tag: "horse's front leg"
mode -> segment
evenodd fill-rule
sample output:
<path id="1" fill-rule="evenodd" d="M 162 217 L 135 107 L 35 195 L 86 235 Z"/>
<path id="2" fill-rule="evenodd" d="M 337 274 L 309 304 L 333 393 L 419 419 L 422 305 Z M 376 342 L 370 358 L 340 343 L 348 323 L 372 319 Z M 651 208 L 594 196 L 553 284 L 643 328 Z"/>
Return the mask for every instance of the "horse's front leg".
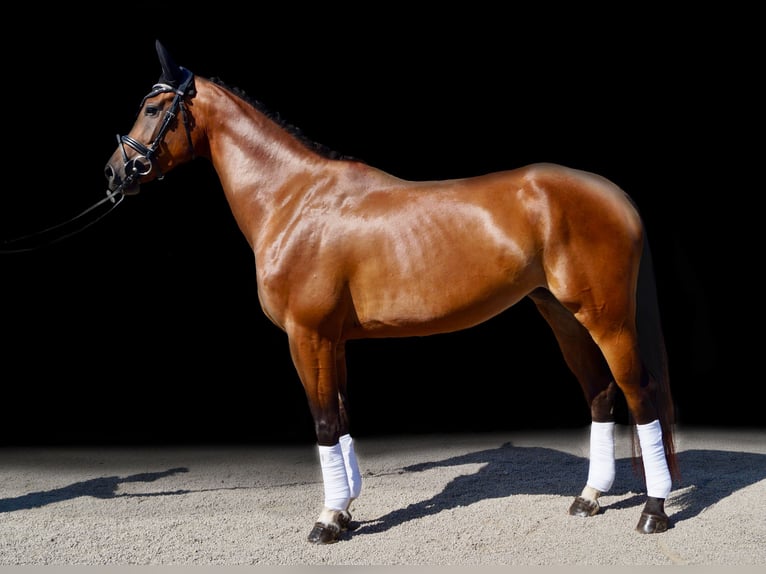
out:
<path id="1" fill-rule="evenodd" d="M 324 502 L 322 510 L 308 536 L 310 542 L 324 544 L 336 542 L 342 531 L 349 529 L 351 517 L 349 510 L 351 502 L 358 496 L 361 489 L 361 477 L 352 439 L 349 433 L 346 405 L 345 356 L 343 345 L 310 331 L 299 330 L 289 335 L 291 355 L 304 388 L 315 425 L 324 489 Z"/>
<path id="2" fill-rule="evenodd" d="M 350 494 L 349 506 L 361 493 L 362 481 L 357 459 L 353 440 L 350 434 L 349 412 L 347 389 L 347 373 L 346 366 L 345 343 L 341 342 L 336 347 L 335 361 L 337 370 L 340 426 L 340 436 L 339 440 L 344 459 Z"/>

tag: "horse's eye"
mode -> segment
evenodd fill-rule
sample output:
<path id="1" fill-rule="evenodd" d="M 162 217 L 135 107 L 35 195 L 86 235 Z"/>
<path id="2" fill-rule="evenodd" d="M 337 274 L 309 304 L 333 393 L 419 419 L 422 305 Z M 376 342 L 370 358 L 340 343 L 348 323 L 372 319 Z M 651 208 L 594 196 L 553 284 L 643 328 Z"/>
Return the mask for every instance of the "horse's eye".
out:
<path id="1" fill-rule="evenodd" d="M 152 105 L 148 105 L 145 109 L 145 114 L 149 116 L 154 116 L 158 114 L 160 109 L 156 106 Z"/>

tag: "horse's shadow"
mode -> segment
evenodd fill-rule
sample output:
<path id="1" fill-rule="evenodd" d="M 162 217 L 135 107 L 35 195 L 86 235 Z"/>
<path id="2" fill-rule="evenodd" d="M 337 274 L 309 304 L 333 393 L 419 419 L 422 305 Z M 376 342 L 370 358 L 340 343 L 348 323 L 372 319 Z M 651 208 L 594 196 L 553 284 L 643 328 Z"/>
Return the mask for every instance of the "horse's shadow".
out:
<path id="1" fill-rule="evenodd" d="M 352 523 L 352 531 L 345 536 L 380 533 L 409 521 L 485 500 L 527 494 L 569 495 L 573 498 L 580 493 L 588 472 L 588 459 L 542 447 L 515 447 L 509 442 L 500 447 L 467 454 L 439 461 L 426 462 L 405 467 L 404 472 L 422 472 L 441 467 L 475 464 L 483 465 L 478 471 L 454 477 L 441 491 L 432 497 L 392 511 L 376 519 Z M 766 478 L 766 455 L 750 453 L 709 450 L 691 450 L 678 453 L 682 478 L 674 487 L 666 508 L 671 516 L 671 525 L 691 518 L 740 489 Z M 615 482 L 608 495 L 634 494 L 624 499 L 604 506 L 602 512 L 641 505 L 646 501 L 644 480 L 635 472 L 631 458 L 617 460 Z"/>
<path id="2" fill-rule="evenodd" d="M 37 508 L 50 504 L 86 496 L 105 499 L 111 498 L 137 496 L 145 497 L 150 496 L 160 496 L 186 494 L 189 490 L 179 490 L 137 494 L 121 493 L 116 492 L 120 484 L 134 482 L 152 482 L 167 476 L 188 472 L 188 468 L 180 467 L 158 472 L 139 473 L 125 477 L 114 476 L 97 478 L 73 483 L 64 487 L 50 490 L 35 492 L 12 498 L 0 499 L 0 513 Z"/>

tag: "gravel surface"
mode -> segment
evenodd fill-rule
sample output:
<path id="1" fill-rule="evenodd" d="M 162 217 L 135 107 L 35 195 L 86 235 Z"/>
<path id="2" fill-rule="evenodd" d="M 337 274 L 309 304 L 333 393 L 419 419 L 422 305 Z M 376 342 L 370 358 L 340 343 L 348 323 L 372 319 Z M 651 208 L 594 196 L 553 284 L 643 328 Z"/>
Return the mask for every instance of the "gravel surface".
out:
<path id="1" fill-rule="evenodd" d="M 268 446 L 0 448 L 0 566 L 19 565 L 202 565 L 247 566 L 251 565 L 576 566 L 766 566 L 766 430 L 679 428 L 677 442 L 683 476 L 666 503 L 672 527 L 664 534 L 642 535 L 634 531 L 644 500 L 642 481 L 632 471 L 627 427 L 617 427 L 617 477 L 612 491 L 602 497 L 603 513 L 587 519 L 568 516 L 567 509 L 587 475 L 587 430 L 359 438 L 355 442 L 364 481 L 362 495 L 351 507 L 355 528 L 333 545 L 317 546 L 305 540 L 324 498 L 315 445 Z"/>

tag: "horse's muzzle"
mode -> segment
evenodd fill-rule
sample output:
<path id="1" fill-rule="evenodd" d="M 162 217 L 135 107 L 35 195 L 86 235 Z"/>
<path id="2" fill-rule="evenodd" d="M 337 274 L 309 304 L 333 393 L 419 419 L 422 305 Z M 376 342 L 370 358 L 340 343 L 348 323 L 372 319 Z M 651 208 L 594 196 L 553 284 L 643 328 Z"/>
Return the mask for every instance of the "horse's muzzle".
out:
<path id="1" fill-rule="evenodd" d="M 108 188 L 111 193 L 119 189 L 125 195 L 135 195 L 139 193 L 140 189 L 139 176 L 140 176 L 139 167 L 143 168 L 143 165 L 136 163 L 131 166 L 131 171 L 127 172 L 129 174 L 124 177 L 115 171 L 111 165 L 107 164 L 104 171 L 104 174 L 108 182 Z M 149 163 L 149 167 L 147 171 L 151 171 L 151 163 Z"/>

